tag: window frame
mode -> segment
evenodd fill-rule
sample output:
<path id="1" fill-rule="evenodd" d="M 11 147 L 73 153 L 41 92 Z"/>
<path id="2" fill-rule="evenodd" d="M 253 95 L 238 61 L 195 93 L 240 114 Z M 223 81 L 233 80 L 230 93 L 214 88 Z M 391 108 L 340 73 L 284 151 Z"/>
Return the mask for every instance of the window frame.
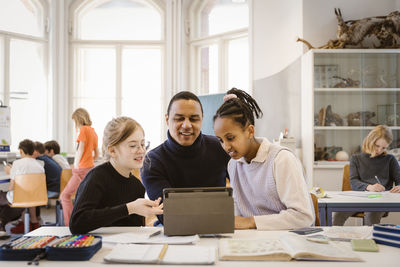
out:
<path id="1" fill-rule="evenodd" d="M 4 65 L 3 82 L 4 94 L 2 102 L 4 106 L 10 106 L 11 93 L 10 82 L 11 75 L 10 71 L 11 55 L 10 45 L 13 40 L 33 42 L 32 43 L 43 45 L 44 59 L 43 57 L 44 71 L 46 75 L 46 102 L 49 108 L 49 112 L 45 115 L 48 125 L 48 135 L 53 136 L 53 117 L 54 105 L 52 102 L 53 93 L 50 85 L 49 76 L 50 59 L 49 26 L 49 14 L 50 12 L 48 2 L 44 0 L 36 0 L 32 2 L 36 7 L 40 8 L 40 15 L 42 19 L 42 30 L 43 36 L 40 37 L 28 34 L 0 30 L 0 37 L 3 38 L 3 52 Z M 12 131 L 11 133 L 12 146 L 15 146 L 17 141 L 18 142 L 22 140 L 14 140 Z"/>
<path id="2" fill-rule="evenodd" d="M 228 80 L 229 79 L 228 74 L 229 70 L 228 65 L 228 56 L 229 42 L 233 40 L 244 38 L 248 38 L 249 49 L 249 62 L 250 60 L 251 50 L 250 39 L 250 29 L 251 25 L 249 20 L 249 27 L 246 27 L 234 30 L 216 34 L 203 37 L 199 37 L 200 27 L 200 14 L 202 10 L 207 3 L 207 1 L 201 0 L 195 0 L 189 8 L 190 26 L 189 43 L 190 79 L 190 88 L 196 88 L 198 94 L 205 95 L 210 93 L 201 88 L 201 65 L 200 54 L 201 48 L 212 45 L 217 45 L 218 49 L 218 88 L 217 93 L 225 92 L 229 83 Z M 248 74 L 249 80 L 248 90 L 250 94 L 252 90 L 251 71 L 251 64 L 249 63 L 249 72 Z M 248 0 L 249 19 L 250 18 L 251 0 Z"/>
<path id="3" fill-rule="evenodd" d="M 116 55 L 116 88 L 115 97 L 116 101 L 115 106 L 115 115 L 120 117 L 122 109 L 122 52 L 124 47 L 130 48 L 134 47 L 141 48 L 149 48 L 160 47 L 162 64 L 161 91 L 161 98 L 165 96 L 166 65 L 165 61 L 166 53 L 166 7 L 164 1 L 160 0 L 130 0 L 134 2 L 144 2 L 151 5 L 160 13 L 162 34 L 160 40 L 93 40 L 79 39 L 79 30 L 77 26 L 80 18 L 87 10 L 112 0 L 77 0 L 72 3 L 69 12 L 70 15 L 68 28 L 69 38 L 69 93 L 68 98 L 70 99 L 68 109 L 68 114 L 72 114 L 76 95 L 74 95 L 77 89 L 77 82 L 75 65 L 77 61 L 77 56 L 75 52 L 78 47 L 106 47 L 115 49 Z M 74 151 L 74 126 L 72 120 L 69 118 L 68 123 L 69 134 L 68 132 L 68 151 Z M 163 124 L 162 115 L 160 113 L 160 124 Z M 103 141 L 99 140 L 99 146 Z M 163 101 L 161 105 L 166 105 Z"/>

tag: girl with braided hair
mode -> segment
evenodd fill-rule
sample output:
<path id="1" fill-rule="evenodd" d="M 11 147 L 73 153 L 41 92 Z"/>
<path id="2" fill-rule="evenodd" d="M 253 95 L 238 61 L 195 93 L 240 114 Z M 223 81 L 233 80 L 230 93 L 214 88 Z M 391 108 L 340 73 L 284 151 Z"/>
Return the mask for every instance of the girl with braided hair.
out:
<path id="1" fill-rule="evenodd" d="M 262 230 L 292 229 L 310 226 L 314 223 L 314 213 L 312 203 L 303 174 L 303 167 L 292 151 L 284 147 L 272 144 L 265 138 L 255 137 L 255 118 L 262 117 L 262 112 L 257 103 L 248 93 L 232 87 L 224 98 L 224 102 L 216 112 L 214 119 L 214 131 L 222 146 L 231 158 L 228 164 L 228 170 L 235 203 L 235 229 L 242 229 L 256 228 Z"/>

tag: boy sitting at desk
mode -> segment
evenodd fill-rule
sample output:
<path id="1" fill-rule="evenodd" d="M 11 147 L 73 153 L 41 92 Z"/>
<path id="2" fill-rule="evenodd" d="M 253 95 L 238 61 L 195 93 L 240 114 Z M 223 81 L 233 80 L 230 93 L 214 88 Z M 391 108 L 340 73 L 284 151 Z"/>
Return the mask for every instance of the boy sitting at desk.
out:
<path id="1" fill-rule="evenodd" d="M 68 162 L 66 158 L 60 154 L 60 147 L 57 141 L 53 140 L 52 140 L 44 143 L 45 150 L 45 154 L 52 158 L 62 169 L 71 169 L 71 167 Z"/>
<path id="2" fill-rule="evenodd" d="M 7 223 L 20 217 L 23 210 L 23 208 L 12 208 L 8 205 L 13 202 L 14 179 L 16 175 L 38 173 L 44 173 L 44 169 L 42 165 L 33 157 L 34 149 L 34 144 L 31 140 L 25 139 L 19 143 L 19 151 L 22 159 L 15 160 L 12 166 L 8 165 L 4 167 L 5 172 L 10 175 L 10 180 L 9 191 L 7 192 L 0 191 L 0 235 L 5 233 L 5 226 Z M 39 226 L 38 218 L 36 216 L 35 208 L 29 208 L 30 216 L 30 226 L 31 230 L 38 228 Z M 16 227 L 10 229 L 13 234 L 16 230 L 12 230 L 18 227 L 23 229 L 23 223 L 24 222 L 20 221 L 21 226 L 17 225 Z"/>

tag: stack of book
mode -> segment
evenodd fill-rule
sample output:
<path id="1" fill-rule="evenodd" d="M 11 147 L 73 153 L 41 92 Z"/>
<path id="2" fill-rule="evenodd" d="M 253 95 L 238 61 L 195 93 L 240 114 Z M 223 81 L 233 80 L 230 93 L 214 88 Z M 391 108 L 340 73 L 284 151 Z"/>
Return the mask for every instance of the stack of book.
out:
<path id="1" fill-rule="evenodd" d="M 391 246 L 400 247 L 400 225 L 386 224 L 375 224 L 373 227 L 373 239 L 378 243 Z"/>

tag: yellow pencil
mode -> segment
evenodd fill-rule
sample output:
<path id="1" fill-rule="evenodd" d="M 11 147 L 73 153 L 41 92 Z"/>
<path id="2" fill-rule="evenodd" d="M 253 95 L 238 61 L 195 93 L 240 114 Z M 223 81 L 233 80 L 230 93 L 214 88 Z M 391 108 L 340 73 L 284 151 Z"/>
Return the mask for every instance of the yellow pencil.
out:
<path id="1" fill-rule="evenodd" d="M 161 262 L 164 257 L 166 253 L 168 248 L 168 244 L 164 244 L 162 249 L 158 257 L 158 261 Z"/>

